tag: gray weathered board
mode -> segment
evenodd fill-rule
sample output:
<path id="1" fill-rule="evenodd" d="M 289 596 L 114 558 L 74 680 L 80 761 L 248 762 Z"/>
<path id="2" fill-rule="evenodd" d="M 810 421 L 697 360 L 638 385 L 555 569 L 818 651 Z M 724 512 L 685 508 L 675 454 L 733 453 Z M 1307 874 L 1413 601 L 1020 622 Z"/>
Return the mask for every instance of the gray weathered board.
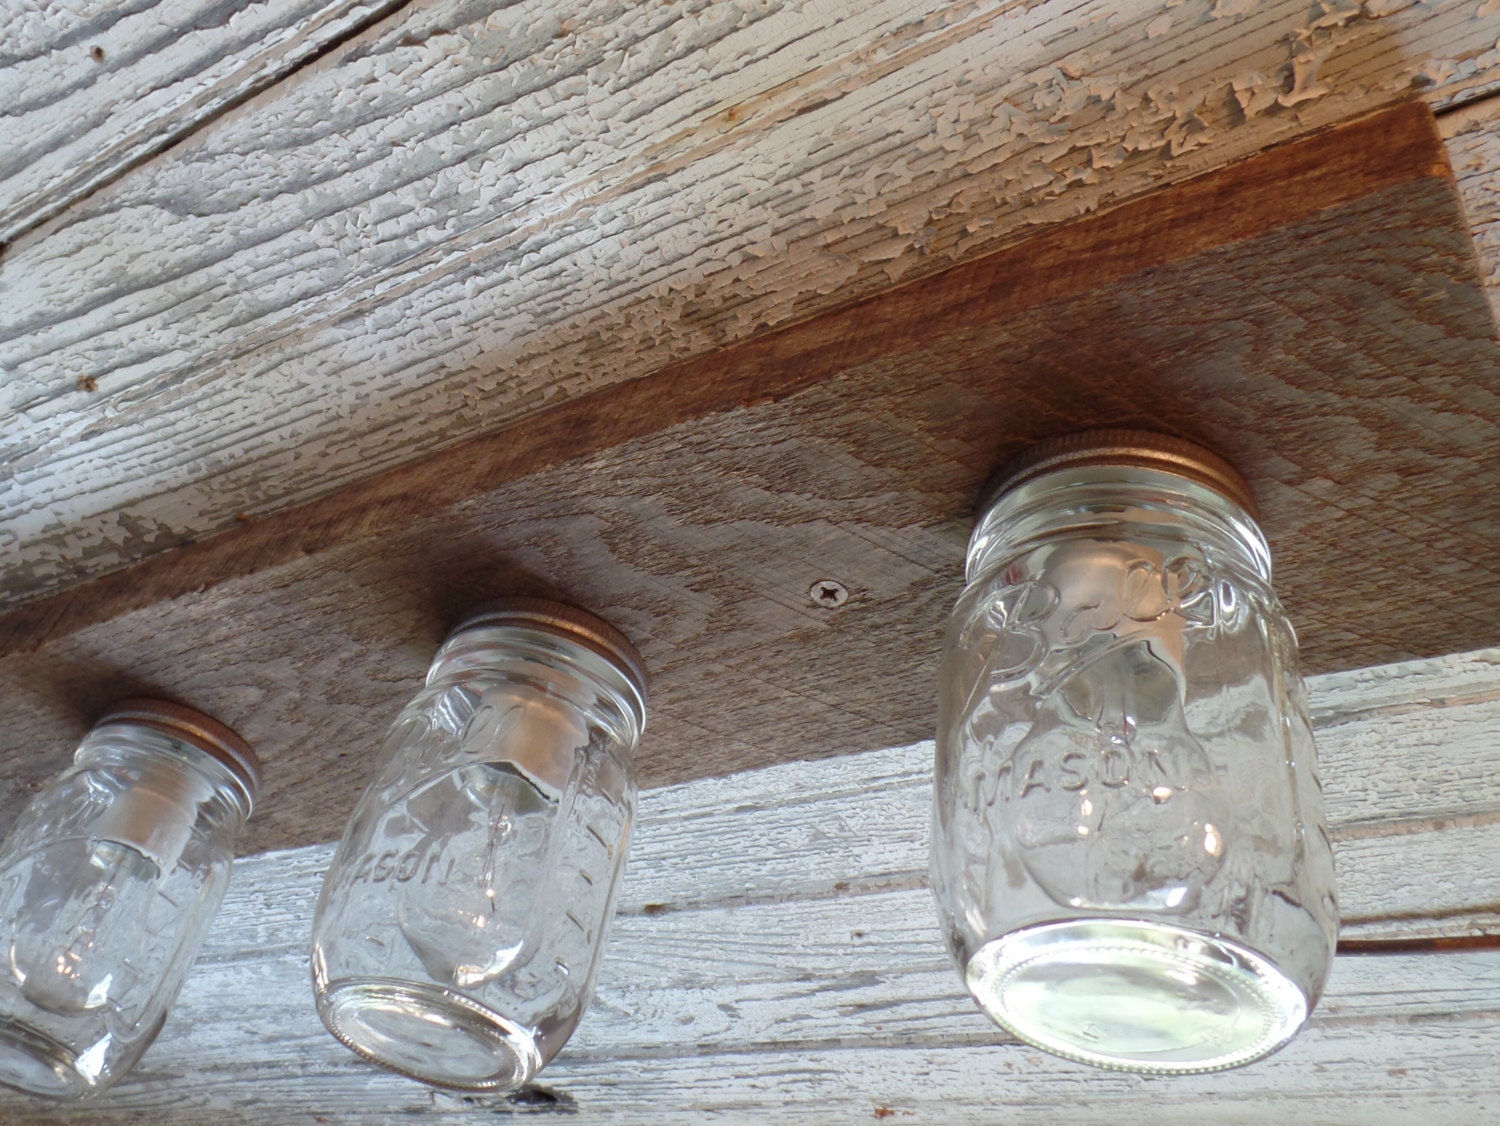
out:
<path id="1" fill-rule="evenodd" d="M 1472 233 L 1479 251 L 1482 277 L 1494 311 L 1500 318 L 1500 95 L 1453 112 L 1440 120 Z"/>
<path id="2" fill-rule="evenodd" d="M 1415 104 L 1283 147 L 845 309 L 565 404 L 507 430 L 25 607 L 0 620 L 0 670 L 12 686 L 0 705 L 8 746 L 0 818 L 51 772 L 96 711 L 124 692 L 175 695 L 239 728 L 266 757 L 266 800 L 248 841 L 256 849 L 324 841 L 353 805 L 369 750 L 418 680 L 446 625 L 478 601 L 502 593 L 556 593 L 603 613 L 641 645 L 653 674 L 652 731 L 641 760 L 649 784 L 908 742 L 931 732 L 937 641 L 958 588 L 974 496 L 990 469 L 1029 440 L 1095 425 L 1141 424 L 1204 439 L 1235 460 L 1256 487 L 1277 560 L 1277 585 L 1299 630 L 1307 667 L 1317 672 L 1494 643 L 1500 630 L 1500 465 L 1500 394 L 1491 377 L 1500 359 L 1468 236 L 1429 111 Z M 853 594 L 835 611 L 809 601 L 810 586 L 839 579 Z"/>
<path id="3" fill-rule="evenodd" d="M 233 104 L 269 85 L 406 0 L 241 0 L 212 4 L 187 0 L 28 0 L 0 5 L 0 247 L 156 153 Z"/>
<path id="4" fill-rule="evenodd" d="M 864 0 L 680 0 L 672 4 L 582 0 L 424 0 L 403 9 L 16 240 L 0 262 L 0 596 L 45 591 L 306 498 L 555 403 L 737 341 L 1013 242 L 1030 230 L 1078 217 L 1412 96 L 1442 109 L 1492 90 L 1500 79 L 1500 7 L 1487 0 Z M 321 34 L 317 21 L 340 5 L 291 0 L 195 5 L 178 0 L 21 0 L 0 6 L 21 23 L 28 57 L 0 54 L 0 115 L 0 142 L 48 148 L 36 168 L 81 170 L 127 137 L 151 147 L 186 121 L 152 119 L 162 100 L 189 92 L 211 114 L 245 91 L 222 68 L 287 63 Z M 40 46 L 53 27 L 88 30 L 86 40 Z M 193 30 L 155 33 L 189 9 Z M 36 105 L 80 82 L 76 98 Z"/>
<path id="5" fill-rule="evenodd" d="M 149 1122 L 159 1126 L 299 1126 L 409 1122 L 477 1123 L 520 1114 L 565 1115 L 586 1122 L 868 1122 L 880 1117 L 921 1123 L 1229 1123 L 1488 1124 L 1500 1110 L 1500 799 L 1495 743 L 1500 724 L 1500 649 L 1317 678 L 1310 684 L 1346 926 L 1333 978 L 1309 1028 L 1279 1056 L 1239 1071 L 1189 1079 L 1150 1079 L 1099 1072 L 1008 1043 L 969 1003 L 942 947 L 925 881 L 931 744 L 779 767 L 645 793 L 622 899 L 595 1002 L 574 1040 L 534 1089 L 517 1098 L 471 1098 L 435 1092 L 360 1063 L 322 1031 L 310 998 L 306 949 L 313 903 L 331 848 L 318 846 L 244 859 L 203 954 L 161 1037 L 134 1074 L 95 1106 L 73 1112 L 0 1095 L 0 1118 L 17 1126 Z"/>

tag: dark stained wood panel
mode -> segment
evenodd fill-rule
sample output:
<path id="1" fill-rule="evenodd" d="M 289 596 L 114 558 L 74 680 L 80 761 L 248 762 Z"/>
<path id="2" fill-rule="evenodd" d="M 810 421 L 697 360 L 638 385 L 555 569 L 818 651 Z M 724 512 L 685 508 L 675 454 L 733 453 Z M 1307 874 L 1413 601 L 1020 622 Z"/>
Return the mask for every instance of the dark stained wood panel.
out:
<path id="1" fill-rule="evenodd" d="M 0 618 L 6 811 L 57 768 L 95 711 L 124 691 L 166 693 L 213 712 L 252 739 L 266 758 L 266 789 L 246 847 L 287 846 L 336 837 L 368 771 L 368 751 L 420 678 L 447 625 L 477 601 L 505 592 L 555 594 L 600 611 L 642 645 L 654 678 L 643 766 L 648 785 L 912 741 L 930 734 L 939 633 L 957 590 L 975 493 L 996 465 L 1034 439 L 1094 426 L 1143 426 L 1200 439 L 1234 459 L 1255 486 L 1308 669 L 1319 672 L 1477 647 L 1500 639 L 1500 423 L 1494 332 L 1442 147 L 1425 107 L 1409 106 L 1269 153 L 854 306 L 549 410 L 510 429 L 56 596 Z M 834 610 L 815 605 L 807 591 L 822 578 L 844 583 L 851 598 Z"/>

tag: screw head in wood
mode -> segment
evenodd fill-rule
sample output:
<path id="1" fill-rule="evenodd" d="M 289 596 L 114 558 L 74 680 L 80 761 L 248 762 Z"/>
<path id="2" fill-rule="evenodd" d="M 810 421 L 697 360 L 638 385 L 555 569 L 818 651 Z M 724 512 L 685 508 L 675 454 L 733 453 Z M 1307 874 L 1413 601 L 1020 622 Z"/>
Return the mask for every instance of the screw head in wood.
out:
<path id="1" fill-rule="evenodd" d="M 846 587 L 838 581 L 829 579 L 824 579 L 813 583 L 808 592 L 809 599 L 815 605 L 826 608 L 832 608 L 841 606 L 848 601 L 849 593 Z"/>

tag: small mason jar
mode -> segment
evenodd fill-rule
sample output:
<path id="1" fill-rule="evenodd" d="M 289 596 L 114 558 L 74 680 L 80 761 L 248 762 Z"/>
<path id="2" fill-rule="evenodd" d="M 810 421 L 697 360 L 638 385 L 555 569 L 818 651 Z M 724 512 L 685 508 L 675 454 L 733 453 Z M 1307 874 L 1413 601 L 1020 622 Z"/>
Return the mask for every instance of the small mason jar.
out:
<path id="1" fill-rule="evenodd" d="M 76 750 L 74 763 L 27 805 L 0 850 L 0 1082 L 27 1092 L 64 1099 L 89 1097 L 107 1088 L 132 1067 L 157 1036 L 228 886 L 235 837 L 250 813 L 260 770 L 252 749 L 229 728 L 190 708 L 165 701 L 126 700 L 106 712 Z"/>
<path id="2" fill-rule="evenodd" d="M 326 877 L 315 920 L 311 968 L 318 1010 L 330 1033 L 358 1054 L 393 1071 L 437 1086 L 476 1091 L 510 1091 L 529 1081 L 566 1043 L 590 999 L 622 872 L 636 803 L 633 757 L 645 720 L 645 681 L 640 657 L 624 637 L 592 614 L 543 600 L 512 598 L 462 623 L 440 647 L 422 690 L 398 717 L 381 750 L 375 776 L 357 804 Z"/>
<path id="3" fill-rule="evenodd" d="M 970 540 L 966 586 L 951 619 L 942 661 L 931 861 L 933 886 L 945 937 L 979 1006 L 1004 1029 L 1032 1045 L 1083 1063 L 1149 1073 L 1211 1071 L 1253 1062 L 1288 1042 L 1316 1002 L 1331 968 L 1338 925 L 1333 866 L 1295 637 L 1271 587 L 1271 562 L 1248 485 L 1226 461 L 1190 443 L 1131 430 L 1083 434 L 1036 447 L 1001 476 Z"/>

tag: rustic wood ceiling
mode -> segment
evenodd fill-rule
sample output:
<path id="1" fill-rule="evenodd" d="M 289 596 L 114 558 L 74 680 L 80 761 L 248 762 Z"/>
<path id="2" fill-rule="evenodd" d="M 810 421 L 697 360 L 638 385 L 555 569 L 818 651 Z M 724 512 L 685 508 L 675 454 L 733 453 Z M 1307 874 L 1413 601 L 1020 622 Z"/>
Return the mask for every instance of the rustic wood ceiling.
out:
<path id="1" fill-rule="evenodd" d="M 7 775 L 12 803 L 47 772 L 97 708 L 124 691 L 175 695 L 235 725 L 264 752 L 268 793 L 248 843 L 258 849 L 327 839 L 352 803 L 377 737 L 417 682 L 446 625 L 481 599 L 506 592 L 553 593 L 603 612 L 642 646 L 654 676 L 653 715 L 642 762 L 648 785 L 909 741 L 931 730 L 937 641 L 958 587 L 973 498 L 986 475 L 1030 439 L 1101 425 L 1142 425 L 1206 440 L 1239 463 L 1257 490 L 1277 558 L 1278 580 L 1313 672 L 1484 645 L 1500 635 L 1500 489 L 1491 452 L 1500 439 L 1500 396 L 1485 377 L 1500 359 L 1465 224 L 1429 110 L 1414 104 L 1265 154 L 859 304 L 567 404 L 494 435 L 21 609 L 0 621 L 4 672 L 15 688 L 0 706 L 6 729 L 24 735 Z M 807 594 L 823 578 L 840 581 L 852 597 L 830 610 Z"/>
<path id="2" fill-rule="evenodd" d="M 1500 297 L 1500 0 L 964 0 L 916 8 L 906 0 L 514 0 L 39 0 L 0 9 L 0 600 L 22 611 L 4 622 L 0 828 L 63 760 L 97 708 L 126 690 L 176 694 L 239 723 L 267 754 L 269 786 L 244 848 L 332 839 L 365 776 L 365 752 L 421 674 L 445 625 L 475 599 L 508 588 L 560 593 L 601 608 L 644 643 L 658 677 L 644 763 L 651 782 L 920 738 L 931 727 L 931 659 L 980 476 L 1021 439 L 1100 419 L 1149 423 L 1221 444 L 1256 477 L 1290 604 L 1316 669 L 1494 640 L 1494 364 L 1450 187 L 1411 121 L 1288 179 L 1263 174 L 1252 205 L 1200 209 L 1055 230 L 966 275 L 778 335 L 780 329 L 1409 98 L 1437 109 L 1491 302 Z M 1346 912 L 1343 955 L 1311 1029 L 1258 1068 L 1167 1084 L 1089 1072 L 1005 1043 L 969 1006 L 938 942 L 925 888 L 928 757 L 922 747 L 787 764 L 649 793 L 597 1005 L 560 1062 L 517 1101 L 450 1096 L 371 1071 L 320 1031 L 306 987 L 307 924 L 328 849 L 320 843 L 240 861 L 225 909 L 160 1043 L 105 1102 L 65 1109 L 0 1095 L 6 1123 L 458 1123 L 553 1111 L 589 1121 L 972 1122 L 1489 1122 L 1500 1112 L 1495 650 L 1317 677 L 1310 685 Z M 824 577 L 848 583 L 849 603 L 820 609 L 806 591 Z"/>
<path id="3" fill-rule="evenodd" d="M 1500 82 L 1500 7 L 1481 1 L 981 0 L 914 9 L 909 1 L 697 0 L 635 6 L 608 0 L 408 3 L 276 0 L 207 9 L 178 0 L 46 2 L 0 12 L 9 54 L 0 63 L 0 240 L 12 239 L 0 263 L 0 598 L 32 597 L 346 484 L 543 408 L 840 305 L 1063 221 L 1414 95 L 1441 109 L 1482 95 Z M 389 11 L 347 45 L 329 45 Z"/>

